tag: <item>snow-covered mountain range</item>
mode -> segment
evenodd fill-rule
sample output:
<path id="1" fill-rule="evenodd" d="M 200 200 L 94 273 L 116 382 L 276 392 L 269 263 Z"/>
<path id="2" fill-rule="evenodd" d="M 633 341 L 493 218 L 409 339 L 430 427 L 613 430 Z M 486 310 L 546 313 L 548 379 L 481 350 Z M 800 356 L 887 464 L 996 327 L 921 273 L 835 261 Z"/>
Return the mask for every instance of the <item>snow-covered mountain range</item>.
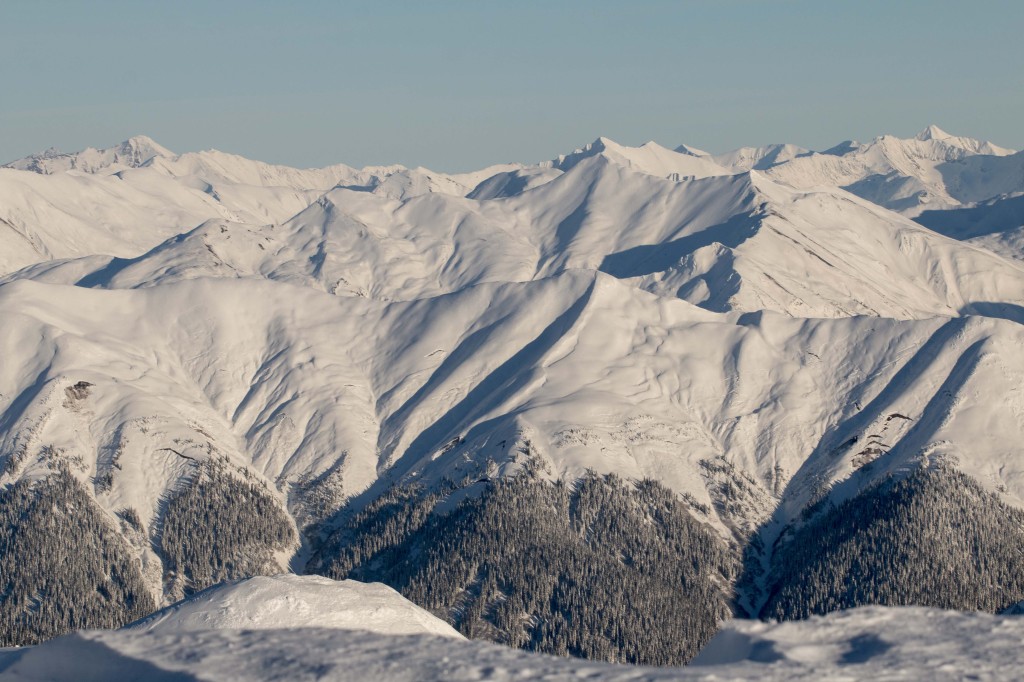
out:
<path id="1" fill-rule="evenodd" d="M 821 153 L 783 144 L 713 155 L 683 145 L 674 151 L 651 142 L 635 149 L 605 139 L 537 164 L 507 164 L 455 175 L 402 167 L 291 169 L 214 151 L 176 155 L 146 137 L 68 155 L 50 151 L 0 167 L 0 481 L 12 490 L 64 474 L 86 491 L 81 500 L 139 569 L 140 598 L 165 605 L 220 576 L 324 566 L 324 540 L 397 485 L 440 494 L 439 515 L 473 497 L 473 486 L 531 469 L 545 480 L 575 481 L 589 471 L 660 483 L 737 556 L 755 539 L 761 544 L 735 607 L 755 614 L 771 598 L 773 558 L 823 501 L 834 506 L 923 467 L 949 467 L 974 479 L 996 504 L 1024 509 L 1024 357 L 1024 154 L 930 128 L 913 138 L 844 143 Z M 237 540 L 249 564 L 167 546 L 202 481 L 220 491 L 238 484 L 281 516 L 261 535 Z"/>

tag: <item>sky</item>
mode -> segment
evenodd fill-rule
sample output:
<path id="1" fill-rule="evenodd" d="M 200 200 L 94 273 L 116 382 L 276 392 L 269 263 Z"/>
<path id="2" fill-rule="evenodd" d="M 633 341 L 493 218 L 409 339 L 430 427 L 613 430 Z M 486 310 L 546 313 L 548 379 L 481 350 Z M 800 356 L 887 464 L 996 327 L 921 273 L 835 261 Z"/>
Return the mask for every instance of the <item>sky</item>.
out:
<path id="1" fill-rule="evenodd" d="M 781 141 L 821 150 L 847 139 L 867 140 L 883 133 L 910 136 L 929 125 L 1017 149 L 1024 148 L 1024 1 L 830 0 L 576 1 L 559 0 L 384 2 L 218 0 L 199 2 L 0 0 L 0 163 L 54 146 L 65 151 L 108 146 L 141 133 L 178 152 L 213 148 L 275 163 L 304 167 L 342 162 L 356 166 L 394 162 L 452 172 L 512 161 L 534 162 L 565 153 L 602 135 L 632 146 L 652 139 L 671 148 L 683 143 L 714 152 Z"/>

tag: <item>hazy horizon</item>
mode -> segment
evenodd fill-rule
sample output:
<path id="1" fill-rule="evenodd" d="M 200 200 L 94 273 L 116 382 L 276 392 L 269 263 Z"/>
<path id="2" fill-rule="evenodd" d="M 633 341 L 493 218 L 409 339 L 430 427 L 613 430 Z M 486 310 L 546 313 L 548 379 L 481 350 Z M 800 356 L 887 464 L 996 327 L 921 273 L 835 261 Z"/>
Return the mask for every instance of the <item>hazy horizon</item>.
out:
<path id="1" fill-rule="evenodd" d="M 110 1 L 84 5 L 44 2 L 6 6 L 0 35 L 16 59 L 0 66 L 6 93 L 0 102 L 0 163 L 56 146 L 63 151 L 109 146 L 140 133 L 177 152 L 214 148 L 270 162 L 302 167 L 399 163 L 457 172 L 509 161 L 532 162 L 565 153 L 602 135 L 631 146 L 651 140 L 670 148 L 683 143 L 715 153 L 743 146 L 785 142 L 821 150 L 851 138 L 863 141 L 885 133 L 909 138 L 928 125 L 1016 149 L 1024 147 L 1024 89 L 1020 70 L 1024 49 L 1017 37 L 1024 6 L 1008 2 L 931 2 L 820 4 L 801 1 L 759 2 L 739 0 L 718 2 L 558 5 L 527 2 L 510 7 L 458 2 L 424 5 L 359 6 L 310 1 L 296 8 L 230 1 L 210 7 L 194 2 L 155 6 Z"/>

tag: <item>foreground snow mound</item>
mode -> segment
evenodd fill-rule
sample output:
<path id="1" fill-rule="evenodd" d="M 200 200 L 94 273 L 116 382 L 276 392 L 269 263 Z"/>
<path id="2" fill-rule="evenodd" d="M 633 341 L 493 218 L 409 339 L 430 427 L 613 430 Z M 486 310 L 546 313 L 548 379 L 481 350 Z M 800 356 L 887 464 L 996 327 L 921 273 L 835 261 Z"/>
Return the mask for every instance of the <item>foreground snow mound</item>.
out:
<path id="1" fill-rule="evenodd" d="M 385 636 L 378 633 L 324 629 L 138 631 L 97 631 L 76 633 L 31 649 L 0 652 L 0 680 L 47 681 L 142 680 L 161 682 L 200 680 L 527 680 L 840 680 L 863 679 L 909 680 L 1012 679 L 1018 675 L 1024 619 L 915 608 L 869 607 L 783 625 L 741 620 L 728 625 L 689 668 L 642 668 L 544 656 L 489 644 L 423 635 Z"/>
<path id="2" fill-rule="evenodd" d="M 366 584 L 351 580 L 337 581 L 318 576 L 287 575 L 259 576 L 234 583 L 217 585 L 126 627 L 130 630 L 166 633 L 216 629 L 243 629 L 318 628 L 356 629 L 385 634 L 425 634 L 462 639 L 461 635 L 448 624 L 408 601 L 388 586 L 378 583 Z"/>

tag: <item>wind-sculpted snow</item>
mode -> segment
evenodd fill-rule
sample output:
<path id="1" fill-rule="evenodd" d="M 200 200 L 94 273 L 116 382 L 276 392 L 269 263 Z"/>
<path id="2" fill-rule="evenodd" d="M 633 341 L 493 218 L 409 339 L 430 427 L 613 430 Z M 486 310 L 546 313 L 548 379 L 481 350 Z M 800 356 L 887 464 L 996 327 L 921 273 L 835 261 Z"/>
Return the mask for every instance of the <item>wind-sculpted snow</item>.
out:
<path id="1" fill-rule="evenodd" d="M 131 631 L 78 633 L 29 649 L 0 651 L 0 679 L 24 682 L 104 682 L 111 679 L 162 682 L 283 680 L 333 682 L 373 680 L 394 682 L 546 680 L 550 682 L 580 680 L 655 682 L 661 680 L 842 681 L 856 679 L 915 680 L 1005 680 L 1017 678 L 1024 618 L 968 614 L 929 609 L 867 607 L 804 621 L 779 624 L 737 621 L 727 624 L 696 663 L 686 668 L 637 667 L 566 659 L 529 653 L 486 643 L 423 635 L 389 635 L 371 632 L 309 628 L 257 630 Z"/>

